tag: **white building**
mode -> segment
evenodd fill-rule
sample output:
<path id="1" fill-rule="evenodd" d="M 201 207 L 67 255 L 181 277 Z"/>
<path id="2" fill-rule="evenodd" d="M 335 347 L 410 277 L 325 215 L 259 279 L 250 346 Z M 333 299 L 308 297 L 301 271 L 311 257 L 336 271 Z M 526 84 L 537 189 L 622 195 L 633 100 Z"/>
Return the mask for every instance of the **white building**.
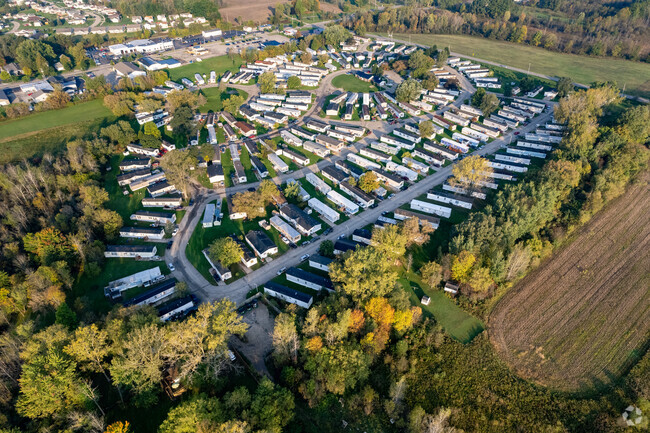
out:
<path id="1" fill-rule="evenodd" d="M 345 210 L 346 213 L 351 215 L 356 214 L 359 210 L 359 206 L 336 191 L 332 190 L 327 193 L 327 198 Z"/>
<path id="2" fill-rule="evenodd" d="M 321 201 L 315 198 L 311 198 L 308 202 L 309 207 L 310 207 L 319 214 L 326 219 L 332 222 L 336 222 L 340 219 L 340 215 L 338 212 L 331 208 Z"/>
<path id="3" fill-rule="evenodd" d="M 446 218 L 450 218 L 452 209 L 450 208 L 419 200 L 413 199 L 410 203 L 411 209 L 424 212 L 430 214 L 434 214 Z"/>

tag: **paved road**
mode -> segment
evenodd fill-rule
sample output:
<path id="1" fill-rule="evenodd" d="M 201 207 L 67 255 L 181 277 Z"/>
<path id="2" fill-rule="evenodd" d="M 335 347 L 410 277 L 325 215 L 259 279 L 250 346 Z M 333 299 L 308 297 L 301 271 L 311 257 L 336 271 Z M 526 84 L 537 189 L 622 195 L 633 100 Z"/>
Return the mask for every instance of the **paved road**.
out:
<path id="1" fill-rule="evenodd" d="M 201 218 L 206 203 L 224 195 L 223 191 L 216 193 L 200 195 L 196 198 L 196 203 L 183 219 L 179 233 L 172 247 L 168 252 L 177 269 L 175 275 L 180 279 L 185 280 L 192 291 L 204 301 L 211 301 L 226 297 L 239 304 L 245 300 L 247 292 L 271 279 L 281 268 L 298 264 L 302 255 L 316 253 L 322 240 L 335 240 L 342 235 L 350 235 L 354 230 L 375 222 L 382 212 L 390 212 L 443 182 L 451 175 L 453 164 L 440 170 L 396 195 L 391 199 L 382 201 L 375 209 L 368 209 L 344 223 L 333 227 L 333 231 L 328 236 L 321 236 L 320 242 L 290 250 L 271 262 L 228 285 L 215 286 L 206 280 L 191 264 L 185 255 L 185 248 L 194 228 Z M 486 145 L 473 154 L 486 155 L 493 153 L 511 141 L 515 131 L 510 133 Z M 553 112 L 547 111 L 519 130 L 521 134 L 533 130 L 536 126 L 549 120 Z M 307 170 L 317 170 L 314 166 L 301 170 L 301 174 Z M 251 184 L 240 185 L 240 188 L 250 188 Z M 299 173 L 295 172 L 290 175 L 297 178 Z M 234 192 L 235 188 L 229 188 L 228 193 Z M 322 161 L 318 163 L 326 164 L 330 162 Z"/>

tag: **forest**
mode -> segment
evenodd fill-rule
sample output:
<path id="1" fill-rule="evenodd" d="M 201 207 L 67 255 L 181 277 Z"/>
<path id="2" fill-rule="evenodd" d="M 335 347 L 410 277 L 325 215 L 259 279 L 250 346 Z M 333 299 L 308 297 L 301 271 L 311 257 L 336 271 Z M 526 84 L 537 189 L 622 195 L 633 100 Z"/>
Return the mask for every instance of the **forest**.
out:
<path id="1" fill-rule="evenodd" d="M 479 36 L 490 39 L 530 45 L 554 51 L 595 56 L 608 56 L 646 62 L 650 61 L 650 1 L 640 0 L 627 3 L 582 2 L 542 1 L 521 5 L 509 0 L 488 1 L 475 0 L 471 2 L 444 1 L 404 2 L 405 6 L 383 10 L 359 12 L 344 18 L 346 27 L 360 34 L 367 32 L 420 33 L 457 34 Z"/>

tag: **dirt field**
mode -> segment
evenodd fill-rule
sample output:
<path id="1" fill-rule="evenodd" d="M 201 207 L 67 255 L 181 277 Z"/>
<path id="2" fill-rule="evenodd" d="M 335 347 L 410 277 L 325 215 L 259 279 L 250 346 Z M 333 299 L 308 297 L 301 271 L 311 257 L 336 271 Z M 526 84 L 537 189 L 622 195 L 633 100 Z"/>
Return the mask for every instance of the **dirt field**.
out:
<path id="1" fill-rule="evenodd" d="M 491 340 L 500 354 L 521 376 L 547 386 L 568 391 L 584 390 L 610 383 L 626 371 L 635 361 L 650 337 L 650 185 L 650 176 L 646 173 L 644 181 L 631 187 L 629 191 L 596 216 L 577 236 L 575 240 L 526 277 L 501 300 L 490 315 L 488 327 Z"/>
<path id="2" fill-rule="evenodd" d="M 222 17 L 228 21 L 232 22 L 236 18 L 240 17 L 245 21 L 251 20 L 257 23 L 262 24 L 267 22 L 267 18 L 271 15 L 273 10 L 278 3 L 288 3 L 288 0 L 226 0 L 223 7 L 219 8 L 219 11 Z"/>
<path id="3" fill-rule="evenodd" d="M 257 308 L 244 314 L 243 321 L 249 324 L 250 327 L 246 335 L 247 342 L 244 342 L 234 336 L 231 341 L 235 348 L 245 355 L 259 373 L 270 377 L 270 375 L 264 361 L 265 357 L 272 351 L 272 336 L 274 325 L 274 318 L 270 315 L 267 307 L 264 303 L 260 302 Z"/>

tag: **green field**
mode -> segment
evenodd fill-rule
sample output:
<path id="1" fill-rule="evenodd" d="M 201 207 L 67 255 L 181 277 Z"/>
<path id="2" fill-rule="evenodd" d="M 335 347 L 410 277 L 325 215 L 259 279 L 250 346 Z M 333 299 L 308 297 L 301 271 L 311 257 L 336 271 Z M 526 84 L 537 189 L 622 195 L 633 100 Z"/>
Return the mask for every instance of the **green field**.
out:
<path id="1" fill-rule="evenodd" d="M 7 140 L 9 138 L 24 134 L 31 134 L 43 130 L 75 123 L 93 120 L 100 118 L 105 118 L 111 116 L 111 112 L 103 104 L 101 99 L 91 101 L 77 104 L 66 108 L 37 113 L 18 119 L 5 121 L 0 124 L 0 142 Z"/>
<path id="2" fill-rule="evenodd" d="M 422 282 L 416 274 L 412 273 L 406 273 L 398 281 L 408 293 L 413 305 L 418 306 L 422 308 L 424 316 L 432 316 L 444 329 L 447 333 L 455 339 L 463 343 L 469 343 L 473 338 L 484 330 L 484 325 L 480 320 L 466 312 L 460 307 L 441 290 L 437 289 L 432 289 Z M 430 296 L 430 302 L 428 306 L 422 305 L 420 301 L 423 295 Z"/>
<path id="3" fill-rule="evenodd" d="M 194 81 L 194 74 L 196 73 L 209 75 L 211 71 L 215 71 L 218 76 L 228 70 L 236 71 L 243 62 L 240 56 L 236 56 L 231 60 L 228 55 L 207 58 L 200 62 L 196 62 L 172 69 L 169 70 L 169 75 L 172 80 L 179 80 L 184 77 Z"/>
<path id="4" fill-rule="evenodd" d="M 333 78 L 332 83 L 333 86 L 351 92 L 359 92 L 366 93 L 376 91 L 376 87 L 371 84 L 364 81 L 353 75 L 345 74 L 344 75 L 340 75 Z"/>
<path id="5" fill-rule="evenodd" d="M 244 91 L 228 87 L 223 91 L 216 87 L 202 89 L 201 92 L 206 98 L 206 104 L 199 107 L 199 111 L 203 113 L 211 111 L 215 112 L 222 111 L 223 107 L 223 101 L 227 99 L 234 94 L 238 94 L 245 99 L 248 99 L 248 94 Z"/>
<path id="6" fill-rule="evenodd" d="M 576 82 L 588 85 L 597 81 L 615 81 L 622 88 L 624 84 L 626 93 L 650 98 L 650 64 L 610 58 L 599 58 L 553 52 L 540 48 L 461 35 L 449 35 L 395 34 L 395 38 L 404 40 L 410 37 L 412 42 L 427 45 L 436 45 L 440 47 L 450 47 L 451 51 L 513 67 L 527 70 L 530 64 L 531 72 L 560 77 L 564 76 L 569 77 Z"/>

